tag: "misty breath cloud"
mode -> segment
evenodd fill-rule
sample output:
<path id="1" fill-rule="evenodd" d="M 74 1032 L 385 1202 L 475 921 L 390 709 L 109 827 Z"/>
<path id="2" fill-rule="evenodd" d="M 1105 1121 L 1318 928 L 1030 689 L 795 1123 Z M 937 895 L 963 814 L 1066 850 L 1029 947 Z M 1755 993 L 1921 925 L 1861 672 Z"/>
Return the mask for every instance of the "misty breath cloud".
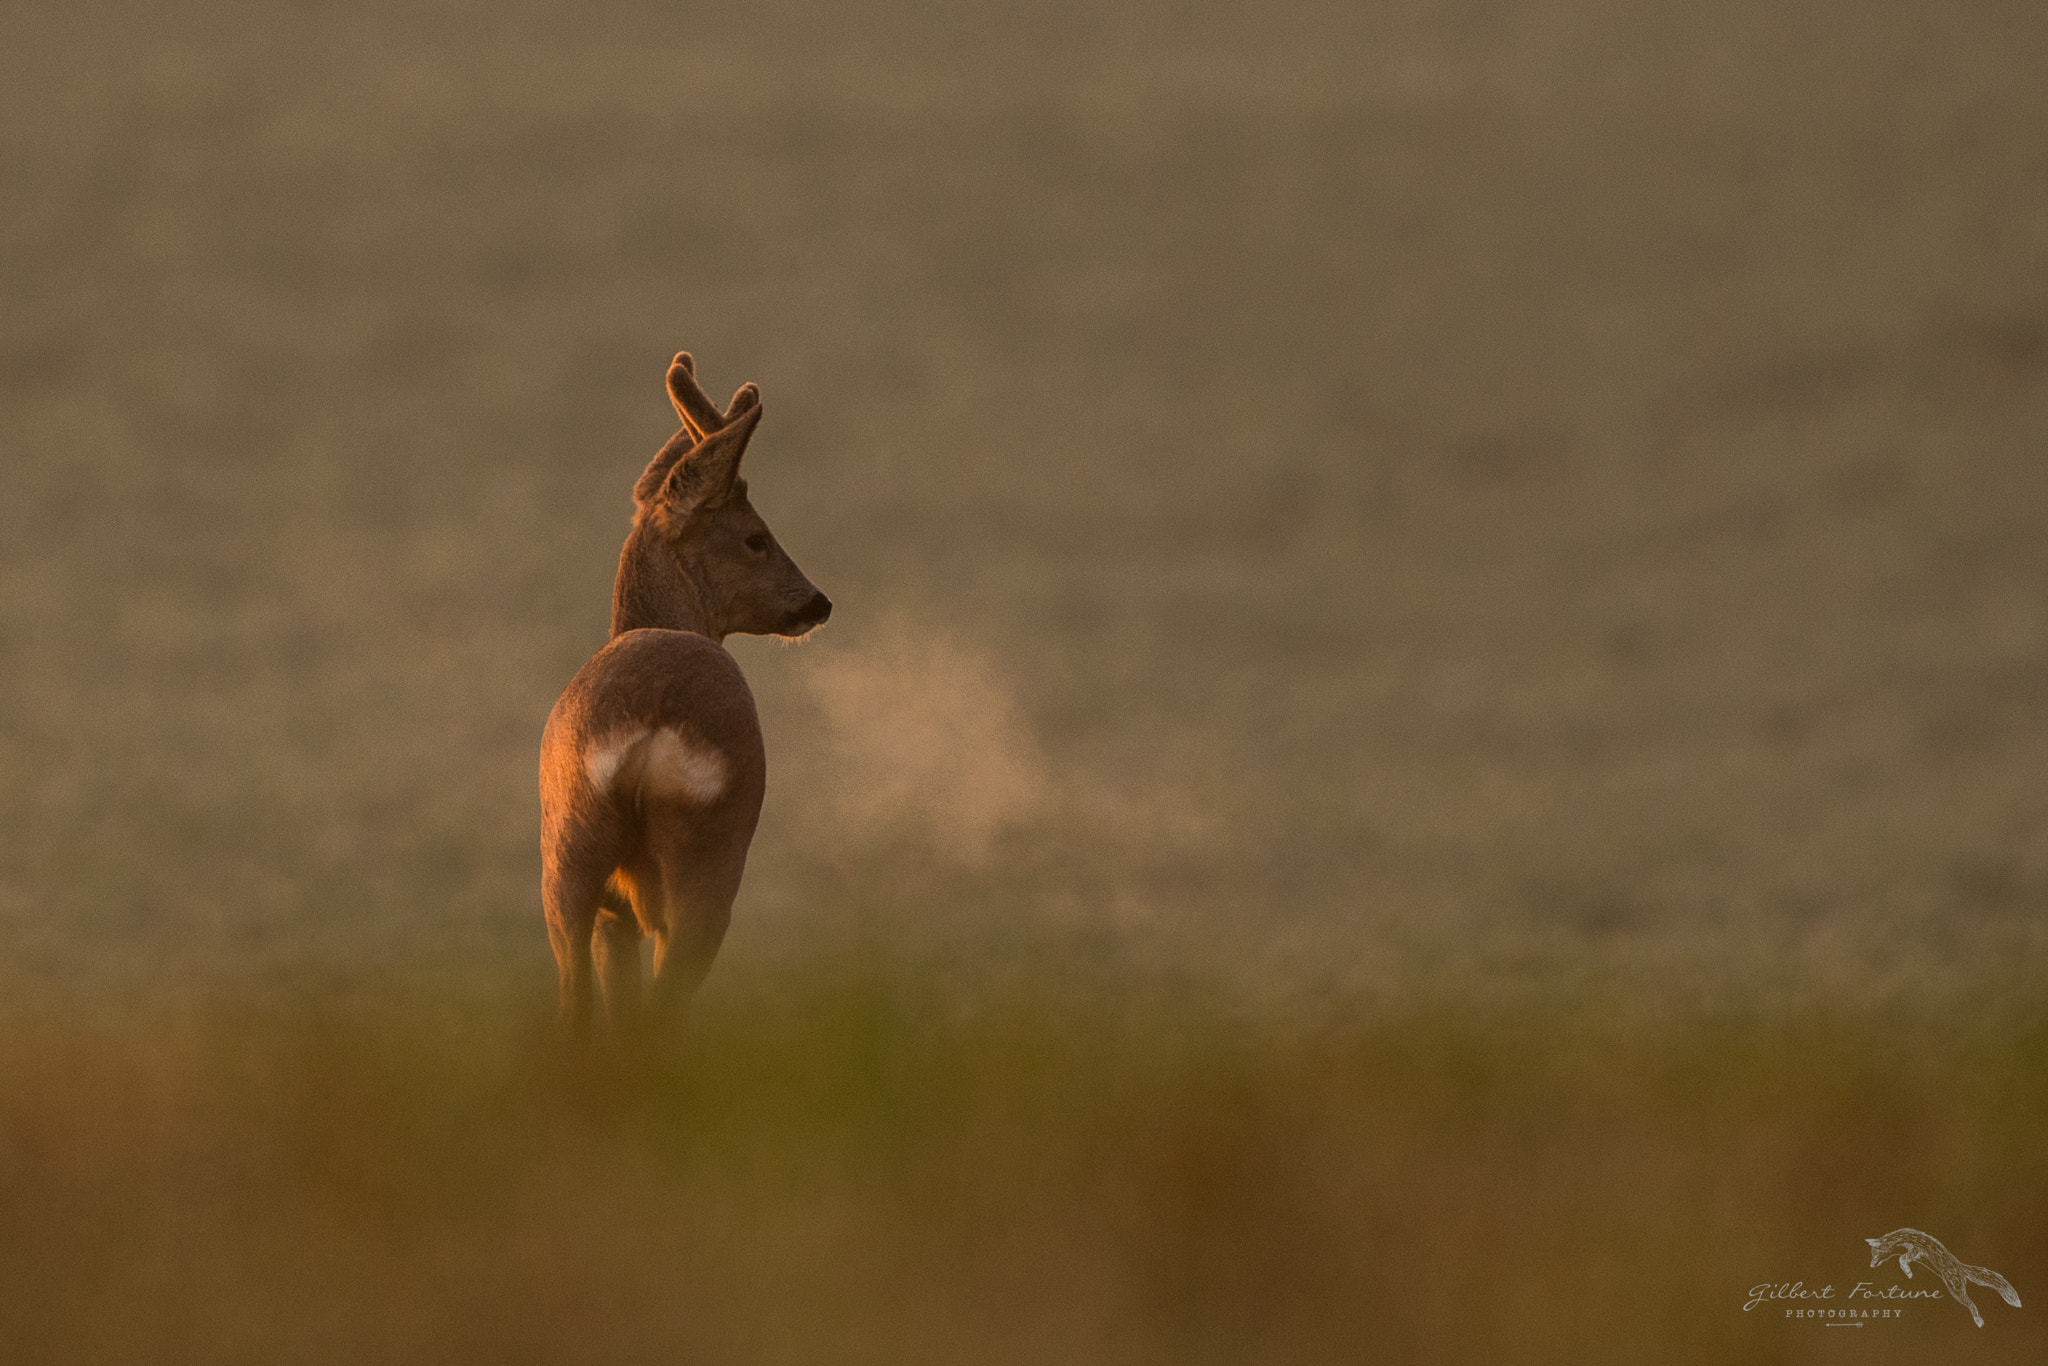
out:
<path id="1" fill-rule="evenodd" d="M 968 867 L 985 863 L 1004 832 L 1041 818 L 1051 806 L 1053 789 L 1043 751 L 995 660 L 944 634 L 898 621 L 848 650 L 816 649 L 805 653 L 804 682 L 826 725 L 828 759 L 813 799 L 826 823 L 812 829 L 819 840 L 862 842 L 888 833 L 917 839 L 939 857 Z"/>

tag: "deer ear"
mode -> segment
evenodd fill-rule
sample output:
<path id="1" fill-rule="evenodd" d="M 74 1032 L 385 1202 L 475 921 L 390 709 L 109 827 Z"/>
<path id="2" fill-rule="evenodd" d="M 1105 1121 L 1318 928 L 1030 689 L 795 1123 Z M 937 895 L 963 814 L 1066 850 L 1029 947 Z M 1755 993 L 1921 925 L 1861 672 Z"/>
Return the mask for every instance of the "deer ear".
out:
<path id="1" fill-rule="evenodd" d="M 649 463 L 634 485 L 633 494 L 636 503 L 645 503 L 656 497 L 675 466 L 696 444 L 688 429 L 684 428 L 677 431 Z"/>
<path id="2" fill-rule="evenodd" d="M 762 413 L 757 390 L 742 411 L 737 411 L 727 424 L 711 432 L 675 464 L 662 486 L 662 497 L 674 514 L 684 517 L 701 508 L 715 506 L 730 495 L 743 454 Z M 736 410 L 744 396 L 753 388 L 749 384 L 735 400 Z"/>

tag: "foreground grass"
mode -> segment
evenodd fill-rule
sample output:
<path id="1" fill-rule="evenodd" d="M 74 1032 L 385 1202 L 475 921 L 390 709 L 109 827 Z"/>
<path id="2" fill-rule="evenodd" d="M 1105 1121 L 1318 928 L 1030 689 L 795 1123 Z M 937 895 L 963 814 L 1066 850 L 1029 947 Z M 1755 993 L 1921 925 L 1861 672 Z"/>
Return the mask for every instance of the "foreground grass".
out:
<path id="1" fill-rule="evenodd" d="M 2048 1267 L 2048 1024 L 2037 1010 L 1704 1016 L 1601 1003 L 1423 1004 L 1302 1021 L 1168 991 L 1003 989 L 967 1005 L 885 977 L 797 972 L 721 984 L 667 1064 L 634 1069 L 562 1053 L 523 1006 L 489 999 L 375 1006 L 326 997 L 96 1026 L 16 1019 L 0 1072 L 0 1337 L 10 1361 L 662 1361 L 724 1362 L 1779 1361 L 1924 1357 L 2039 1361 Z M 1845 1333 L 1741 1307 L 1752 1284 L 1900 1279 L 1865 1267 L 1861 1240 L 1903 1225 L 1925 1228 L 2013 1280 L 2030 1307 L 2016 1312 L 1984 1294 L 1985 1330 L 1949 1301 L 1910 1303 L 1901 1319 Z"/>

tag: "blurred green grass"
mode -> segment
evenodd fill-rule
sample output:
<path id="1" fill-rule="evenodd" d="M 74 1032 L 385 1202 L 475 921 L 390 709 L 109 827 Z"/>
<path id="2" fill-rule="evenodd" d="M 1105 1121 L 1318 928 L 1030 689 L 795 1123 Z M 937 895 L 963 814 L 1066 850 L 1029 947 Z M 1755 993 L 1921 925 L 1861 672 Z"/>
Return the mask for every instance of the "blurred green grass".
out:
<path id="1" fill-rule="evenodd" d="M 1741 1309 L 1753 1284 L 1898 1279 L 1865 1269 L 1862 1238 L 1920 1225 L 2034 1295 L 2048 1267 L 2039 1232 L 2048 1213 L 2048 1014 L 2038 1001 L 1985 1008 L 1688 1012 L 1612 994 L 1331 1004 L 1312 1014 L 1076 966 L 961 992 L 875 961 L 733 974 L 707 996 L 683 1045 L 654 1065 L 573 1050 L 548 1033 L 527 987 L 364 1001 L 270 989 L 165 1015 L 10 1019 L 0 1089 L 0 1339 L 20 1361 L 568 1361 L 613 1359 L 735 1362 L 1824 1361 L 1848 1349 L 1820 1325 Z M 1992 1362 L 2040 1359 L 2039 1310 L 1989 1305 L 1985 1330 L 1945 1299 L 1856 1332 L 1855 1360 L 1957 1353 Z"/>

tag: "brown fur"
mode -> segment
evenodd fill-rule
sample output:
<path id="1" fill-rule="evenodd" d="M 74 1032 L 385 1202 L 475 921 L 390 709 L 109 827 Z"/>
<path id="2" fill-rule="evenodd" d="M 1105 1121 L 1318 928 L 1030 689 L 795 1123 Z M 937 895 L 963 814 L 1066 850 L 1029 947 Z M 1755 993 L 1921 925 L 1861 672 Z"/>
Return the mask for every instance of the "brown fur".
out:
<path id="1" fill-rule="evenodd" d="M 730 633 L 801 635 L 827 618 L 831 605 L 791 561 L 750 503 L 737 467 L 762 413 L 757 389 L 746 384 L 722 414 L 697 386 L 693 360 L 684 352 L 671 364 L 667 387 L 684 426 L 652 460 L 635 485 L 636 512 L 614 583 L 611 641 L 574 676 L 549 715 L 541 750 L 543 902 L 560 977 L 561 1019 L 574 1030 L 585 1026 L 599 985 L 615 1029 L 629 1031 L 642 1010 L 638 945 L 643 933 L 655 939 L 652 1010 L 672 1014 L 701 982 L 724 936 L 765 790 L 765 753 L 751 691 L 721 641 Z"/>

